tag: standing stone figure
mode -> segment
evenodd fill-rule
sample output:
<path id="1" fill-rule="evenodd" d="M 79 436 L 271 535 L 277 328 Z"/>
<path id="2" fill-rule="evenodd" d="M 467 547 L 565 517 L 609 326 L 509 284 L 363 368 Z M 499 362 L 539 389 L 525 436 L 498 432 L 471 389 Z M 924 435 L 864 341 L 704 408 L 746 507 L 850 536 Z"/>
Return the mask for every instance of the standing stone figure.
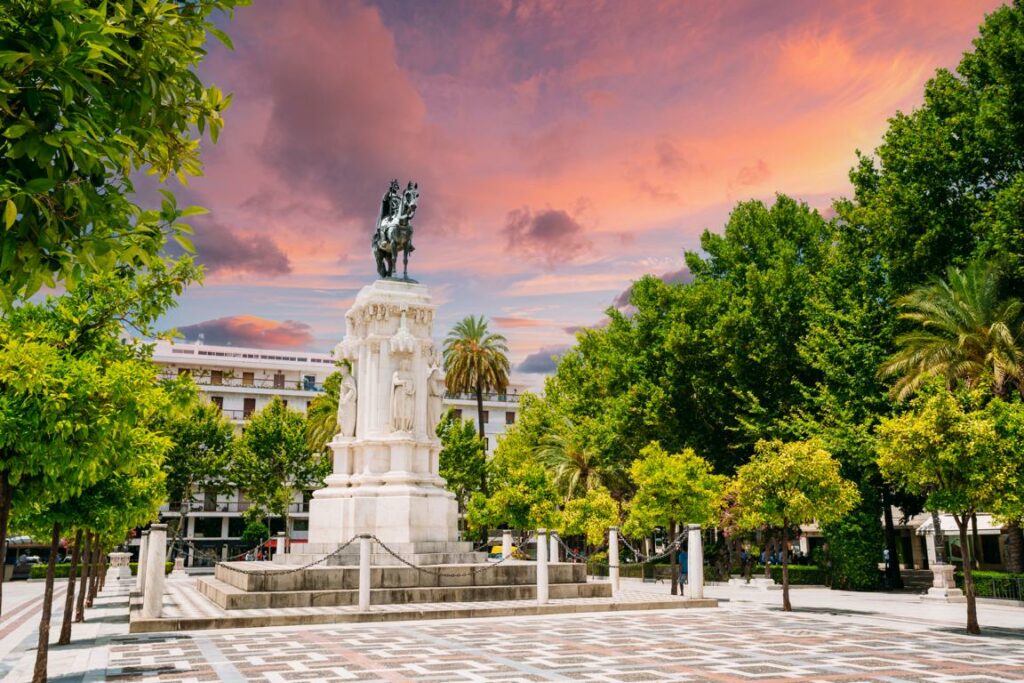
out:
<path id="1" fill-rule="evenodd" d="M 399 369 L 394 372 L 392 381 L 393 389 L 391 405 L 392 421 L 392 427 L 394 431 L 411 432 L 414 424 L 415 382 L 411 372 L 409 359 L 402 359 Z"/>
<path id="2" fill-rule="evenodd" d="M 340 429 L 340 435 L 346 437 L 354 437 L 355 433 L 357 413 L 357 387 L 355 379 L 350 370 L 345 369 L 339 389 L 339 396 L 337 422 Z"/>
<path id="3" fill-rule="evenodd" d="M 443 400 L 446 388 L 445 381 L 445 377 L 436 358 L 435 358 L 431 368 L 427 379 L 428 397 L 427 407 L 428 415 L 428 430 L 432 436 L 440 420 L 443 408 Z"/>

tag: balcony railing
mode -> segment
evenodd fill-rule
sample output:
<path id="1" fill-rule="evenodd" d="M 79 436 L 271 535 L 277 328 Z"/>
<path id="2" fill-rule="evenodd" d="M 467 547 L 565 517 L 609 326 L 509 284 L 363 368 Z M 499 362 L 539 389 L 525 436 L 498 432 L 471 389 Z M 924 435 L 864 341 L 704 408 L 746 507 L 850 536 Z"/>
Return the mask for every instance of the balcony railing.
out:
<path id="1" fill-rule="evenodd" d="M 203 386 L 213 386 L 236 387 L 275 390 L 293 390 L 320 393 L 324 390 L 322 384 L 303 380 L 295 380 L 285 381 L 263 378 L 254 378 L 250 379 L 235 377 L 216 377 L 205 374 L 195 373 L 190 376 L 195 384 Z M 166 380 L 176 379 L 179 375 L 170 373 L 162 373 L 160 378 Z"/>
<path id="2" fill-rule="evenodd" d="M 482 393 L 483 401 L 513 403 L 518 403 L 522 395 L 517 392 L 508 392 L 504 393 Z M 476 401 L 476 393 L 461 393 L 447 392 L 446 398 L 454 400 L 463 400 Z"/>
<path id="3" fill-rule="evenodd" d="M 250 501 L 236 501 L 224 502 L 202 501 L 194 501 L 189 508 L 189 513 L 210 512 L 214 512 L 239 513 L 247 511 L 251 506 Z M 297 502 L 291 503 L 288 507 L 288 513 L 303 512 L 309 512 L 309 501 L 304 502 Z M 181 502 L 170 502 L 168 505 L 168 512 L 181 512 Z"/>

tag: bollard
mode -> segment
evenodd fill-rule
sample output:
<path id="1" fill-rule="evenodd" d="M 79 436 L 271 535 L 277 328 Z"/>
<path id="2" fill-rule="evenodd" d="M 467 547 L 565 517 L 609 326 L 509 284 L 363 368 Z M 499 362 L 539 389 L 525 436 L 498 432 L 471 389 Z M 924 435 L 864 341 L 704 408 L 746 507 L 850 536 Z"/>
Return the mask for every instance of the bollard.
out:
<path id="1" fill-rule="evenodd" d="M 359 548 L 360 554 L 358 594 L 358 607 L 359 611 L 368 611 L 370 604 L 370 583 L 371 579 L 370 564 L 371 536 L 367 534 L 362 534 L 359 538 Z"/>
<path id="2" fill-rule="evenodd" d="M 549 595 L 548 584 L 548 558 L 547 533 L 546 529 L 537 529 L 537 535 L 536 546 L 537 550 L 536 567 L 537 591 L 537 601 L 538 605 L 543 605 L 547 604 Z"/>
<path id="3" fill-rule="evenodd" d="M 512 530 L 503 530 L 502 539 L 502 559 L 509 557 L 512 553 Z"/>
<path id="4" fill-rule="evenodd" d="M 613 526 L 609 530 L 609 578 L 612 585 L 612 590 L 613 598 L 618 598 L 620 590 L 619 569 L 618 528 Z"/>
<path id="5" fill-rule="evenodd" d="M 165 577 L 166 543 L 166 524 L 152 524 L 150 530 L 147 557 L 147 563 L 142 614 L 144 618 L 157 619 L 161 616 Z"/>
<path id="6" fill-rule="evenodd" d="M 697 524 L 689 524 L 688 529 L 688 587 L 687 597 L 694 599 L 703 599 L 703 585 L 704 581 L 703 568 L 703 554 L 701 526 Z"/>
<path id="7" fill-rule="evenodd" d="M 138 564 L 137 563 L 136 592 L 143 592 L 145 587 L 145 576 L 147 560 L 149 533 L 150 535 L 150 530 L 142 530 L 141 537 Z"/>
<path id="8" fill-rule="evenodd" d="M 553 531 L 549 533 L 549 554 L 548 559 L 549 563 L 558 563 L 559 559 L 559 541 L 557 533 Z"/>
<path id="9" fill-rule="evenodd" d="M 277 533 L 276 546 L 275 554 L 283 557 L 286 551 L 286 535 L 284 531 L 281 531 Z"/>

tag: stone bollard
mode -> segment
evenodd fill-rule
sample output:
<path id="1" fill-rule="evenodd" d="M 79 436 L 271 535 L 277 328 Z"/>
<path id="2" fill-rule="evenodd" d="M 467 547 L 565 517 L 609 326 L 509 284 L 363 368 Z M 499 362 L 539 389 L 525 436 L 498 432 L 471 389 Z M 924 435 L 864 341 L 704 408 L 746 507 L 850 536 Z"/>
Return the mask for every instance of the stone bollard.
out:
<path id="1" fill-rule="evenodd" d="M 548 558 L 547 529 L 538 529 L 536 543 L 537 552 L 536 563 L 537 597 L 537 605 L 543 605 L 547 604 L 549 595 L 548 576 Z"/>
<path id="2" fill-rule="evenodd" d="M 609 577 L 612 587 L 613 598 L 618 598 L 620 590 L 619 567 L 618 528 L 613 526 L 609 530 L 609 550 L 608 554 L 609 566 Z"/>
<path id="3" fill-rule="evenodd" d="M 174 565 L 171 573 L 168 578 L 176 580 L 183 579 L 187 579 L 188 575 L 185 571 L 185 558 L 182 556 L 177 556 L 174 561 Z"/>
<path id="4" fill-rule="evenodd" d="M 955 566 L 951 564 L 931 564 L 933 575 L 933 585 L 928 591 L 926 595 L 921 596 L 921 600 L 946 602 L 951 603 L 966 603 L 966 597 L 961 589 L 955 586 Z"/>
<path id="5" fill-rule="evenodd" d="M 549 563 L 559 563 L 559 541 L 557 533 L 553 531 L 549 533 L 549 555 L 548 559 Z"/>
<path id="6" fill-rule="evenodd" d="M 143 608 L 142 613 L 144 618 L 156 619 L 161 617 L 165 578 L 166 544 L 167 524 L 152 524 L 150 530 L 147 556 Z"/>
<path id="7" fill-rule="evenodd" d="M 132 579 L 129 563 L 130 563 L 131 553 L 125 552 L 112 552 L 109 554 L 110 562 L 107 572 L 107 579 L 114 581 L 118 581 L 124 579 Z"/>
<path id="8" fill-rule="evenodd" d="M 370 553 L 372 540 L 370 534 L 362 534 L 359 538 L 359 549 L 360 553 L 358 595 L 358 609 L 362 612 L 368 610 L 370 605 L 371 572 L 370 567 Z"/>
<path id="9" fill-rule="evenodd" d="M 512 553 L 512 530 L 503 530 L 502 539 L 502 558 L 508 558 Z"/>
<path id="10" fill-rule="evenodd" d="M 284 531 L 280 531 L 277 535 L 275 553 L 283 558 L 286 552 L 286 535 Z"/>
<path id="11" fill-rule="evenodd" d="M 704 582 L 703 565 L 703 554 L 701 526 L 697 524 L 691 524 L 687 527 L 689 531 L 688 548 L 688 574 L 687 597 L 694 599 L 703 599 L 703 586 Z"/>
<path id="12" fill-rule="evenodd" d="M 145 578 L 147 559 L 149 535 L 150 530 L 143 530 L 141 533 L 139 556 L 137 567 L 136 586 L 136 591 L 142 593 L 145 588 Z"/>

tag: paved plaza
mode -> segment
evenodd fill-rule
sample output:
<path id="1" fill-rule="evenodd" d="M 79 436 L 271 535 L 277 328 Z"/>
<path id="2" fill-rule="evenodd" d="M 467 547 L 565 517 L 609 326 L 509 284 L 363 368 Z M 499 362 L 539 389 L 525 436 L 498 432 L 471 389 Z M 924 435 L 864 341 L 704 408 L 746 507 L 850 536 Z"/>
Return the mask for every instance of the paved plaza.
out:
<path id="1" fill-rule="evenodd" d="M 710 586 L 707 592 L 723 601 L 718 609 L 679 610 L 376 624 L 349 624 L 131 635 L 127 634 L 127 591 L 122 587 L 108 587 L 85 624 L 77 626 L 73 645 L 51 649 L 51 681 L 86 681 L 532 681 L 555 680 L 620 681 L 915 681 L 925 682 L 1024 681 L 1024 608 L 987 604 L 979 605 L 985 635 L 971 638 L 963 633 L 963 605 L 922 605 L 913 596 L 845 593 L 813 589 L 792 592 L 797 613 L 779 612 L 780 593 Z M 40 583 L 5 585 L 5 613 L 0 622 L 0 676 L 9 681 L 30 680 L 41 587 Z M 635 583 L 631 588 L 664 594 L 668 587 Z"/>

